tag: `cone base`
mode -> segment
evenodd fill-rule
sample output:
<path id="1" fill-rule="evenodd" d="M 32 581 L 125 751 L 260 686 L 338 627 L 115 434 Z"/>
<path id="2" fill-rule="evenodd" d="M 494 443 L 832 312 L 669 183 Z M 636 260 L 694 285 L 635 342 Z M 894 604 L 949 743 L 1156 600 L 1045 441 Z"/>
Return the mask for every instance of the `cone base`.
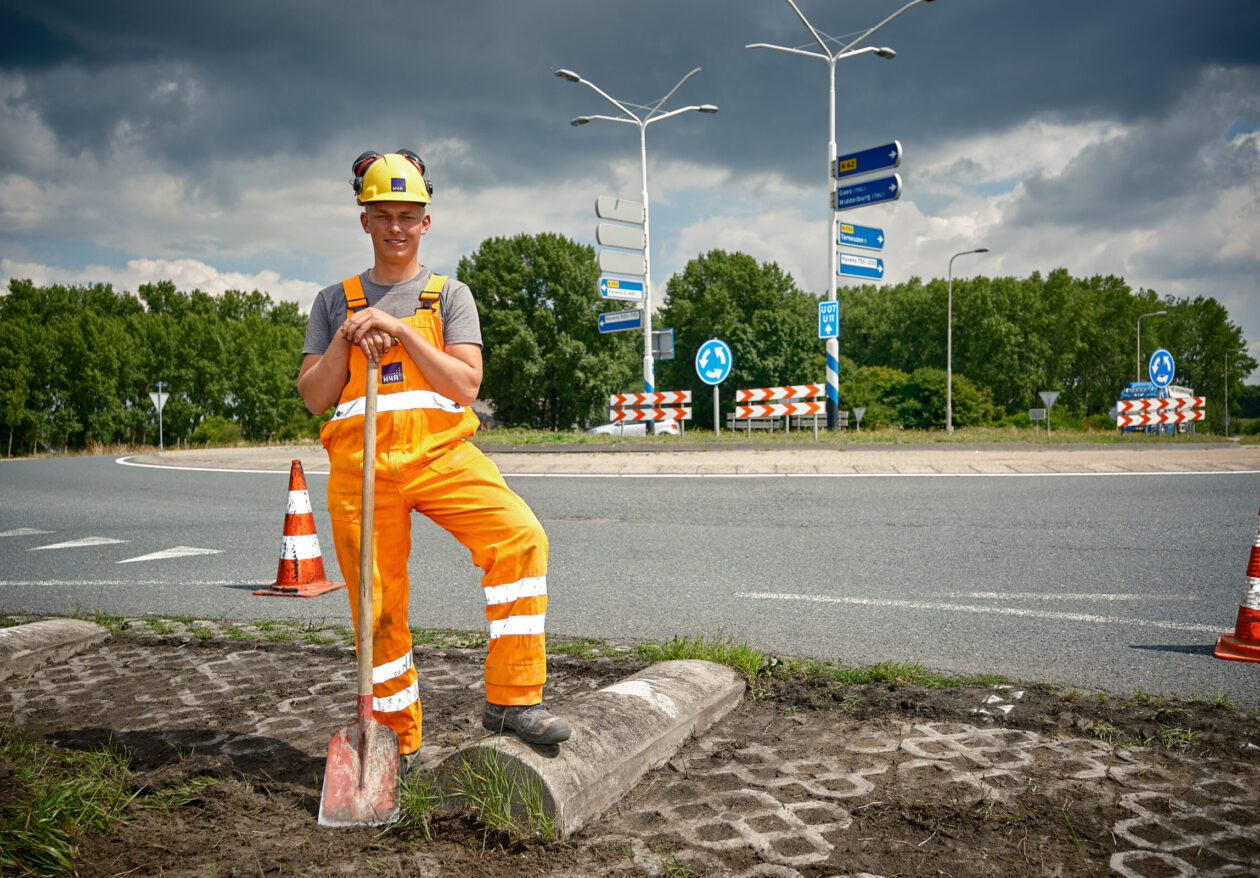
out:
<path id="1" fill-rule="evenodd" d="M 334 590 L 345 588 L 346 584 L 342 582 L 333 582 L 325 580 L 311 582 L 292 585 L 277 583 L 268 588 L 254 591 L 253 594 L 257 596 L 313 597 Z"/>
<path id="2" fill-rule="evenodd" d="M 1217 658 L 1231 660 L 1260 662 L 1260 641 L 1251 641 L 1243 640 L 1233 635 L 1226 634 L 1218 638 L 1214 654 Z"/>

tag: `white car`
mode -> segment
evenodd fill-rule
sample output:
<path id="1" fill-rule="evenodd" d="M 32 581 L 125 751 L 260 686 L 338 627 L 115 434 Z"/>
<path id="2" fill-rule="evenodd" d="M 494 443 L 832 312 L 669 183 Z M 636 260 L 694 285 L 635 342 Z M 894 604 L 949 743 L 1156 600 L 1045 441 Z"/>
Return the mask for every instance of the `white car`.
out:
<path id="1" fill-rule="evenodd" d="M 613 422 L 590 428 L 588 432 L 599 434 L 622 436 L 645 436 L 647 432 L 647 422 Z M 679 435 L 680 431 L 677 420 L 652 421 L 654 435 L 666 434 L 673 435 Z"/>

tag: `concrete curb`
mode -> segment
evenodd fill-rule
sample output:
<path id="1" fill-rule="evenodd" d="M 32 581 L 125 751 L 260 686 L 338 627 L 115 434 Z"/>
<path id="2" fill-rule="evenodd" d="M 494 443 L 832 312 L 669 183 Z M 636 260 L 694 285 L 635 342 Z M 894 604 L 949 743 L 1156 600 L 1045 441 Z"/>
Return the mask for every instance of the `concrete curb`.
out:
<path id="1" fill-rule="evenodd" d="M 111 637 L 109 629 L 97 624 L 77 619 L 51 619 L 0 629 L 0 682 L 11 676 L 29 673 L 51 661 L 69 658 L 86 648 Z"/>
<path id="2" fill-rule="evenodd" d="M 572 738 L 558 746 L 530 746 L 511 735 L 493 736 L 450 754 L 437 768 L 438 783 L 444 792 L 443 807 L 460 811 L 466 804 L 455 790 L 462 772 L 495 770 L 513 782 L 515 789 L 540 791 L 544 813 L 554 821 L 558 837 L 565 839 L 599 817 L 650 770 L 665 763 L 689 737 L 701 733 L 741 702 L 745 687 L 743 676 L 729 667 L 701 660 L 674 660 L 654 665 L 617 683 L 567 703 L 563 712 L 572 727 Z M 523 810 L 518 796 L 513 806 Z"/>

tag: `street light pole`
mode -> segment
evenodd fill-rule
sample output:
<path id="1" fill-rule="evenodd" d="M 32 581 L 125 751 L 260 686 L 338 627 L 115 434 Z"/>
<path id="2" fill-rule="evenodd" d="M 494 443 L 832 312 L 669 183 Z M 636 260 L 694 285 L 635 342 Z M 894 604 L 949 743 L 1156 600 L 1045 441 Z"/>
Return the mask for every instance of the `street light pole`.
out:
<path id="1" fill-rule="evenodd" d="M 744 48 L 764 48 L 823 60 L 829 65 L 829 102 L 828 184 L 830 193 L 828 232 L 828 301 L 835 301 L 837 288 L 837 235 L 838 213 L 835 209 L 835 195 L 838 183 L 834 173 L 834 166 L 837 156 L 835 107 L 836 103 L 835 67 L 837 61 L 858 55 L 870 53 L 886 59 L 895 57 L 895 51 L 890 48 L 869 46 L 859 49 L 855 47 L 911 7 L 930 0 L 913 0 L 833 53 L 821 35 L 810 23 L 793 0 L 786 0 L 823 51 L 817 52 L 763 43 L 749 44 Z M 826 339 L 826 356 L 827 424 L 829 429 L 836 429 L 838 422 L 838 338 Z"/>
<path id="2" fill-rule="evenodd" d="M 624 103 L 613 98 L 597 86 L 570 70 L 564 69 L 556 70 L 554 75 L 567 81 L 586 85 L 621 111 L 623 116 L 592 115 L 575 117 L 570 124 L 576 127 L 594 120 L 599 120 L 632 124 L 639 128 L 640 140 L 644 243 L 644 293 L 643 314 L 644 342 L 643 371 L 644 392 L 655 391 L 654 362 L 652 351 L 652 298 L 650 256 L 649 204 L 647 182 L 646 128 L 651 124 L 687 112 L 717 113 L 718 107 L 711 104 L 689 106 L 662 113 L 661 108 L 686 81 L 699 72 L 701 68 L 695 68 L 680 80 L 667 94 L 651 107 L 629 104 L 640 111 L 638 115 Z"/>
<path id="3" fill-rule="evenodd" d="M 1151 312 L 1140 315 L 1137 319 L 1137 376 L 1135 380 L 1141 382 L 1141 357 L 1140 334 L 1140 326 L 1142 318 L 1153 316 L 1159 316 L 1167 314 L 1166 310 L 1162 310 L 1155 312 Z"/>
<path id="4" fill-rule="evenodd" d="M 949 260 L 947 272 L 947 373 L 946 404 L 947 434 L 953 434 L 952 411 L 952 266 L 953 260 L 960 256 L 988 252 L 988 248 L 984 247 L 954 254 Z"/>

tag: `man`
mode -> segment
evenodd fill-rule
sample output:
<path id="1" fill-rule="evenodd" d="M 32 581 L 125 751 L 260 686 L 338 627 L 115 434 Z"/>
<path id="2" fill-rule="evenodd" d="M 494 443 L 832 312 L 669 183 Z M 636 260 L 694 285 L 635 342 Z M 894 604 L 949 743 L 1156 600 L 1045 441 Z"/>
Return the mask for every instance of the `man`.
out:
<path id="1" fill-rule="evenodd" d="M 544 679 L 547 537 L 528 505 L 507 487 L 496 466 L 467 440 L 480 424 L 470 408 L 482 380 L 481 334 L 475 304 L 468 286 L 418 264 L 419 241 L 430 229 L 431 190 L 423 162 L 410 150 L 387 154 L 364 153 L 352 165 L 362 228 L 371 238 L 375 262 L 366 272 L 319 291 L 307 327 L 298 387 L 310 412 L 320 414 L 337 405 L 320 434 L 330 458 L 328 501 L 338 562 L 348 583 L 358 581 L 365 392 L 368 360 L 381 363 L 375 460 L 373 694 L 376 717 L 397 732 L 405 768 L 411 768 L 421 743 L 421 712 L 408 618 L 411 509 L 425 514 L 466 546 L 481 569 L 490 639 L 484 671 L 487 702 L 482 725 L 493 731 L 511 730 L 528 743 L 555 744 L 570 737 L 569 724 L 541 706 Z M 357 618 L 357 589 L 350 588 L 352 618 Z"/>

